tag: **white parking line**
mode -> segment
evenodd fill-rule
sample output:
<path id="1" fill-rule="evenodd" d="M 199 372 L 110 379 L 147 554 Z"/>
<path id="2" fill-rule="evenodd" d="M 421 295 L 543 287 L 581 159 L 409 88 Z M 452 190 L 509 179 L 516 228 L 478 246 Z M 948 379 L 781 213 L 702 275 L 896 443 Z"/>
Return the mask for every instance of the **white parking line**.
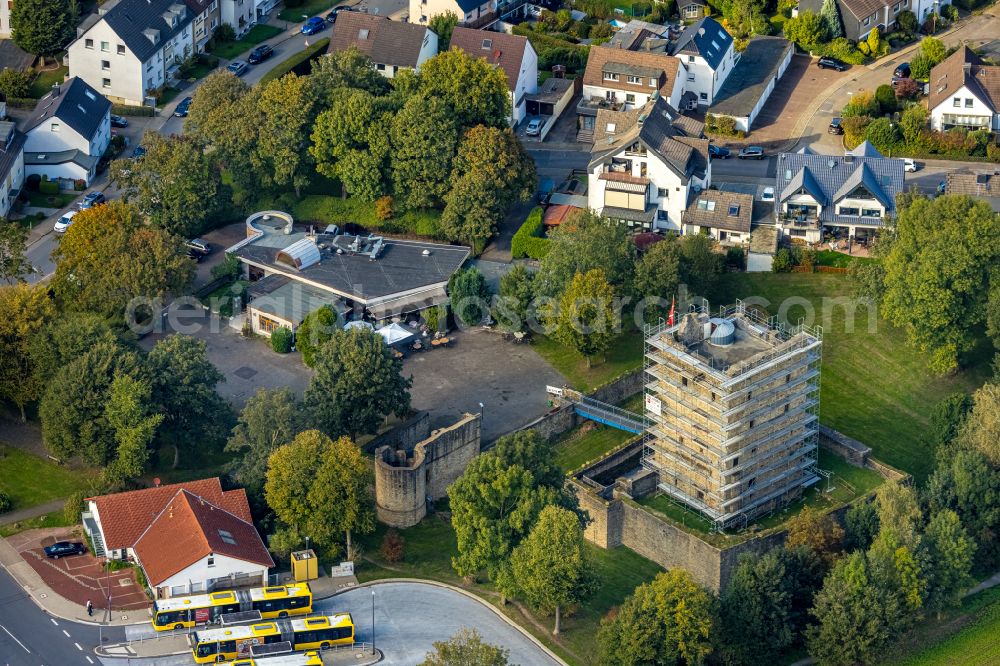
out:
<path id="1" fill-rule="evenodd" d="M 31 652 L 21 641 L 16 638 L 7 628 L 0 624 L 0 629 L 2 629 L 16 642 L 27 652 L 30 654 Z"/>
<path id="2" fill-rule="evenodd" d="M 95 662 L 88 656 L 85 657 L 90 664 L 92 664 Z"/>
<path id="3" fill-rule="evenodd" d="M 50 621 L 56 626 L 58 626 L 58 622 L 55 619 L 51 618 L 50 617 Z"/>
<path id="4" fill-rule="evenodd" d="M 83 651 L 83 649 L 80 645 L 79 643 L 74 643 L 75 647 L 80 651 Z"/>
<path id="5" fill-rule="evenodd" d="M 62 631 L 67 638 L 71 637 L 69 633 L 64 629 Z"/>

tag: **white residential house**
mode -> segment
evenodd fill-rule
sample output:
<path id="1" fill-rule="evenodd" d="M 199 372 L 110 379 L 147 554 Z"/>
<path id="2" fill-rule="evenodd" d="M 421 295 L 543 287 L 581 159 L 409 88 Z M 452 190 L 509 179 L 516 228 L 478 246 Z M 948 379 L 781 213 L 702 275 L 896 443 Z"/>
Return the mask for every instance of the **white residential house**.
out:
<path id="1" fill-rule="evenodd" d="M 16 197 L 20 192 L 23 186 L 25 173 L 24 166 L 24 154 L 23 149 L 26 136 L 18 130 L 14 122 L 6 121 L 0 121 L 0 217 L 7 217 Z"/>
<path id="2" fill-rule="evenodd" d="M 438 35 L 425 26 L 393 21 L 388 18 L 359 12 L 343 12 L 338 15 L 328 49 L 328 54 L 354 47 L 371 59 L 376 70 L 384 76 L 391 79 L 403 68 L 419 71 L 420 66 L 438 52 Z"/>
<path id="3" fill-rule="evenodd" d="M 176 0 L 122 0 L 92 21 L 85 21 L 78 30 L 78 38 L 67 47 L 70 77 L 79 77 L 111 100 L 141 106 L 150 91 L 160 88 L 176 77 L 182 61 L 194 53 L 193 12 L 187 5 Z"/>
<path id="4" fill-rule="evenodd" d="M 274 563 L 253 524 L 245 491 L 241 489 L 223 491 L 219 477 L 89 498 L 82 518 L 85 531 L 90 536 L 97 556 L 107 555 L 110 559 L 133 560 L 142 567 L 149 585 L 157 599 L 246 585 L 266 585 L 268 570 Z"/>
<path id="5" fill-rule="evenodd" d="M 111 102 L 80 78 L 74 77 L 61 84 L 54 86 L 51 92 L 40 100 L 24 125 L 26 136 L 24 152 L 26 174 L 48 175 L 49 180 L 61 181 L 63 186 L 69 188 L 74 181 L 83 180 L 88 186 L 96 173 L 97 164 L 109 145 L 111 135 L 110 118 Z"/>
<path id="6" fill-rule="evenodd" d="M 944 130 L 954 127 L 964 127 L 970 129 L 988 129 L 995 132 L 1000 131 L 1000 66 L 986 64 L 966 46 L 962 47 L 932 69 L 929 80 L 928 106 L 930 113 L 930 123 L 933 129 Z"/>
<path id="7" fill-rule="evenodd" d="M 515 125 L 526 116 L 526 96 L 536 93 L 538 89 L 538 56 L 526 37 L 496 32 L 478 30 L 462 27 L 456 27 L 453 32 L 450 43 L 451 48 L 459 48 L 471 56 L 483 59 L 504 71 L 511 97 L 512 107 L 511 124 Z"/>
<path id="8" fill-rule="evenodd" d="M 184 0 L 193 14 L 192 29 L 194 50 L 200 53 L 205 51 L 207 43 L 213 35 L 215 30 L 220 24 L 221 19 L 220 0 Z"/>
<path id="9" fill-rule="evenodd" d="M 220 11 L 220 18 L 221 22 L 231 25 L 237 36 L 242 36 L 252 28 L 257 22 L 258 15 L 254 0 L 218 0 L 221 2 Z"/>
<path id="10" fill-rule="evenodd" d="M 598 213 L 627 227 L 637 233 L 660 230 L 682 233 L 684 217 L 691 196 L 709 187 L 711 183 L 711 164 L 708 151 L 709 141 L 703 137 L 703 124 L 680 114 L 661 97 L 656 97 L 644 106 L 628 111 L 599 110 L 596 117 L 595 139 L 588 168 L 588 206 Z"/>
<path id="11" fill-rule="evenodd" d="M 704 17 L 685 28 L 676 41 L 670 46 L 670 53 L 684 65 L 685 70 L 684 91 L 693 94 L 698 106 L 709 106 L 713 104 L 717 94 L 738 61 L 733 39 L 721 24 L 712 18 Z"/>
<path id="12" fill-rule="evenodd" d="M 487 27 L 498 21 L 524 16 L 528 5 L 526 0 L 409 0 L 409 22 L 426 26 L 434 16 L 451 12 L 458 17 L 460 25 L 478 29 Z"/>

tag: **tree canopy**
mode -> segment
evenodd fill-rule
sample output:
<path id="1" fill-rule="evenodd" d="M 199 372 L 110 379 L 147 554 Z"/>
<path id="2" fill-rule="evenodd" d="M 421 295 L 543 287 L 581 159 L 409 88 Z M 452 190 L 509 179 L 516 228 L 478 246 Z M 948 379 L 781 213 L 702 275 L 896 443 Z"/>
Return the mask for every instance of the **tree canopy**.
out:
<path id="1" fill-rule="evenodd" d="M 28 229 L 22 224 L 10 222 L 0 218 L 0 279 L 8 283 L 12 283 L 21 279 L 26 275 L 32 272 L 33 268 L 31 264 L 27 259 L 25 254 L 27 245 Z M 1 74 L 11 70 L 4 69 Z"/>
<path id="2" fill-rule="evenodd" d="M 295 347 L 301 353 L 303 362 L 308 367 L 314 367 L 317 352 L 333 335 L 333 333 L 341 328 L 339 317 L 330 305 L 324 305 L 306 316 L 295 332 Z"/>
<path id="3" fill-rule="evenodd" d="M 470 56 L 458 48 L 442 52 L 425 62 L 420 69 L 420 91 L 428 97 L 440 99 L 447 104 L 460 128 L 469 128 L 480 125 L 496 128 L 506 128 L 511 111 L 511 102 L 506 77 L 503 70 L 490 64 L 486 59 Z"/>
<path id="4" fill-rule="evenodd" d="M 603 269 L 607 282 L 615 288 L 616 295 L 624 295 L 631 291 L 636 252 L 635 246 L 623 226 L 606 224 L 601 218 L 589 212 L 582 212 L 574 215 L 549 235 L 550 251 L 543 259 L 535 280 L 536 292 L 543 297 L 558 298 L 577 273 L 585 273 L 594 269 Z"/>
<path id="5" fill-rule="evenodd" d="M 0 396 L 11 401 L 19 408 L 22 421 L 26 420 L 25 405 L 40 398 L 46 383 L 38 373 L 36 360 L 30 353 L 32 342 L 55 317 L 55 308 L 45 285 L 17 285 L 0 287 Z"/>
<path id="6" fill-rule="evenodd" d="M 478 632 L 474 629 L 462 628 L 447 641 L 439 641 L 434 643 L 434 651 L 427 654 L 419 666 L 508 666 L 509 649 L 497 646 L 484 642 Z"/>
<path id="7" fill-rule="evenodd" d="M 240 413 L 237 422 L 225 446 L 225 451 L 238 454 L 231 463 L 230 470 L 235 480 L 251 491 L 262 488 L 267 470 L 268 459 L 273 452 L 285 444 L 290 443 L 305 426 L 304 415 L 291 390 L 286 387 L 272 390 L 261 388 L 248 399 Z"/>
<path id="8" fill-rule="evenodd" d="M 56 56 L 73 39 L 79 16 L 76 5 L 68 0 L 24 0 L 13 4 L 10 10 L 10 29 L 13 41 L 26 52 L 39 56 L 43 59 Z"/>
<path id="9" fill-rule="evenodd" d="M 585 273 L 578 273 L 571 281 L 560 299 L 556 319 L 555 337 L 561 342 L 586 357 L 589 366 L 592 356 L 603 353 L 607 350 L 618 331 L 619 324 L 614 302 L 614 290 L 605 278 L 604 272 L 599 269 L 593 269 Z"/>

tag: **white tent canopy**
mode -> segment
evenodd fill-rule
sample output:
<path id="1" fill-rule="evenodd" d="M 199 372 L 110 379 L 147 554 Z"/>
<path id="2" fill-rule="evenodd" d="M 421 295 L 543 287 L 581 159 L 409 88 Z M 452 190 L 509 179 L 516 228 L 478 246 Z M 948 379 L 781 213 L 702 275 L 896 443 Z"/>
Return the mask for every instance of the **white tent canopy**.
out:
<path id="1" fill-rule="evenodd" d="M 356 328 L 360 328 L 370 330 L 374 330 L 374 326 L 370 323 L 365 321 L 358 320 L 348 322 L 344 327 L 343 326 L 344 330 L 350 330 Z"/>
<path id="2" fill-rule="evenodd" d="M 408 341 L 414 336 L 414 333 L 398 323 L 392 323 L 377 330 L 376 332 L 383 336 L 387 344 L 391 346 Z"/>

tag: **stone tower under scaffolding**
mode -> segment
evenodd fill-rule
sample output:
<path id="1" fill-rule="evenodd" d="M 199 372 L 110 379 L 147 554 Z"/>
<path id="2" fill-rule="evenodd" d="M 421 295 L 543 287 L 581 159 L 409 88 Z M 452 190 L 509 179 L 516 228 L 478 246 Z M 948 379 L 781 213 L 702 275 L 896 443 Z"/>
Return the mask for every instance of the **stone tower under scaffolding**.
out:
<path id="1" fill-rule="evenodd" d="M 801 326 L 788 328 L 761 317 L 738 301 L 735 306 L 721 310 L 716 318 L 709 315 L 707 306 L 697 307 L 670 326 L 664 323 L 647 327 L 645 334 L 645 412 L 649 421 L 642 464 L 658 474 L 658 488 L 668 496 L 704 514 L 715 523 L 716 529 L 743 528 L 759 516 L 783 507 L 819 479 L 817 469 L 819 394 L 822 330 Z"/>

